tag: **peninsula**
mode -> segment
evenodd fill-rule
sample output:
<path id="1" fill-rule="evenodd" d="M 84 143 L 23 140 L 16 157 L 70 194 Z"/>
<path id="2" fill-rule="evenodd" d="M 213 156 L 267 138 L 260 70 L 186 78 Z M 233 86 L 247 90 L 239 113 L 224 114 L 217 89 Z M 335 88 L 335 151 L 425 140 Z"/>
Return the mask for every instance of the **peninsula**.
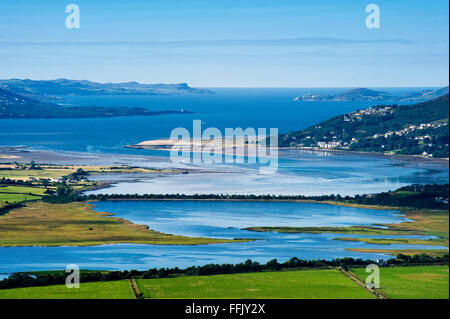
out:
<path id="1" fill-rule="evenodd" d="M 175 114 L 192 113 L 184 110 L 170 110 L 152 111 L 146 108 L 134 107 L 115 107 L 87 106 L 81 107 L 77 106 L 71 107 L 66 107 L 56 104 L 26 97 L 0 88 L 0 119 L 18 119 L 55 118 L 87 118 L 106 117 L 129 116 L 148 116 L 168 114 Z"/>

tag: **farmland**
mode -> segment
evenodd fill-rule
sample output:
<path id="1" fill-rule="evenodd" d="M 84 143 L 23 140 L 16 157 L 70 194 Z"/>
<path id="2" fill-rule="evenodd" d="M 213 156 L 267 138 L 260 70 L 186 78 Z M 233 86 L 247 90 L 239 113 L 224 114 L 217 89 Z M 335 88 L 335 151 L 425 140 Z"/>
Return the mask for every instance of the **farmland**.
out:
<path id="1" fill-rule="evenodd" d="M 391 298 L 396 299 L 449 299 L 449 270 L 448 266 L 414 266 L 412 267 L 392 267 L 380 269 L 380 289 Z M 365 278 L 367 275 L 364 268 L 357 268 L 350 270 L 361 278 Z"/>
<path id="2" fill-rule="evenodd" d="M 0 208 L 8 203 L 12 203 L 33 200 L 40 199 L 44 194 L 45 189 L 40 187 L 18 186 L 0 186 Z"/>
<path id="3" fill-rule="evenodd" d="M 205 276 L 183 276 L 176 278 L 148 279 L 141 279 L 137 280 L 139 288 L 147 298 L 150 290 L 150 298 L 165 299 L 173 299 L 194 298 L 205 299 L 209 298 L 218 299 L 226 298 L 235 299 L 250 299 L 254 298 L 283 299 L 349 299 L 374 298 L 371 294 L 343 275 L 337 269 L 323 269 L 321 270 L 309 270 L 255 273 Z"/>
<path id="4" fill-rule="evenodd" d="M 65 285 L 59 285 L 40 287 L 34 287 L 0 290 L 0 299 L 132 299 L 134 296 L 130 287 L 128 280 L 122 280 L 118 281 L 81 283 L 79 288 L 68 289 Z"/>

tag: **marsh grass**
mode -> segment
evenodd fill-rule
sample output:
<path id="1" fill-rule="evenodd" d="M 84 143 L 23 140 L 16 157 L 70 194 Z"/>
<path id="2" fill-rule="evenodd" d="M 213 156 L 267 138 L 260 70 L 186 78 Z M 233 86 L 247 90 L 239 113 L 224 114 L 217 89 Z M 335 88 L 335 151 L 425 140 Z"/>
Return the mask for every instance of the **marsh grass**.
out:
<path id="1" fill-rule="evenodd" d="M 32 202 L 21 208 L 11 210 L 8 214 L 0 216 L 0 246 L 82 246 L 106 244 L 125 243 L 171 245 L 189 245 L 219 243 L 239 242 L 241 240 L 224 240 L 209 238 L 202 238 L 178 236 L 162 233 L 151 230 L 145 225 L 138 225 L 122 218 L 112 217 L 110 213 L 95 212 L 91 205 L 83 203 L 55 204 L 40 202 Z"/>

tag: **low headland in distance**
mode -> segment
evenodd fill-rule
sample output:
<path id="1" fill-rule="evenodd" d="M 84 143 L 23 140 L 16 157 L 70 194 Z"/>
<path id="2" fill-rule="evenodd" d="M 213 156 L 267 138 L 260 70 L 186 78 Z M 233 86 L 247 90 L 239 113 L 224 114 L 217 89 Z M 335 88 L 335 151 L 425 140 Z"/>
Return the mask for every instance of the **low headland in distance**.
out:
<path id="1" fill-rule="evenodd" d="M 151 116 L 155 115 L 193 113 L 186 110 L 152 110 L 141 107 L 129 107 L 125 106 L 119 107 L 91 106 L 63 106 L 65 97 L 72 96 L 107 95 L 157 95 L 180 94 L 213 94 L 211 90 L 192 88 L 185 83 L 177 84 L 141 84 L 136 82 L 118 83 L 99 83 L 82 80 L 71 80 L 63 79 L 43 81 L 11 79 L 9 80 L 0 80 L 0 119 L 55 118 L 86 118 L 132 116 Z"/>
<path id="2" fill-rule="evenodd" d="M 356 101 L 363 102 L 361 101 L 380 102 L 406 102 L 410 103 L 421 102 L 433 99 L 449 93 L 449 86 L 437 89 L 429 89 L 421 91 L 414 91 L 400 95 L 395 95 L 382 91 L 364 88 L 356 88 L 347 90 L 336 94 L 326 95 L 315 93 L 309 93 L 293 98 L 294 101 L 304 102 L 327 101 L 341 102 Z"/>

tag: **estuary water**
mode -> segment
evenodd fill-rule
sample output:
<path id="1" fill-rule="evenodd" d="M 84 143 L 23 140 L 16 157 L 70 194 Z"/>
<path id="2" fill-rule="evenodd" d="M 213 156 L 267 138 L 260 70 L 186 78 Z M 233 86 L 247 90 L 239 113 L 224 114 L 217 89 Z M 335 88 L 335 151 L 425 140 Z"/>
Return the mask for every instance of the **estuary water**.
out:
<path id="1" fill-rule="evenodd" d="M 306 195 L 310 196 L 319 195 L 339 194 L 343 196 L 359 194 L 367 194 L 394 190 L 406 185 L 418 183 L 448 183 L 448 163 L 441 163 L 421 161 L 409 161 L 384 157 L 349 154 L 339 154 L 328 152 L 309 152 L 297 151 L 280 151 L 278 161 L 278 170 L 272 174 L 261 174 L 256 164 L 234 165 L 210 165 L 194 166 L 184 165 L 185 168 L 194 167 L 198 170 L 188 174 L 122 175 L 124 176 L 110 175 L 92 176 L 91 179 L 112 183 L 109 187 L 87 192 L 85 194 L 147 194 L 151 193 L 162 194 L 241 194 Z"/>
<path id="2" fill-rule="evenodd" d="M 288 234 L 246 231 L 241 228 L 255 226 L 344 226 L 402 222 L 407 219 L 395 211 L 360 209 L 322 204 L 271 202 L 232 202 L 210 201 L 206 202 L 184 201 L 105 201 L 96 203 L 96 210 L 112 212 L 115 216 L 127 219 L 135 223 L 148 225 L 152 229 L 167 233 L 188 236 L 197 236 L 229 239 L 238 238 L 252 238 L 256 240 L 250 242 L 240 243 L 201 245 L 190 246 L 184 245 L 146 245 L 126 244 L 83 247 L 0 247 L 0 273 L 30 270 L 64 269 L 67 264 L 76 264 L 85 269 L 144 269 L 166 267 L 185 267 L 210 263 L 239 263 L 249 258 L 259 262 L 266 262 L 274 257 L 283 262 L 294 256 L 306 259 L 329 259 L 347 256 L 356 258 L 387 259 L 387 255 L 376 253 L 361 253 L 344 250 L 348 248 L 372 248 L 385 249 L 385 245 L 364 244 L 356 242 L 333 240 L 337 237 L 347 237 L 347 235 L 327 234 Z M 413 248 L 444 248 L 439 246 L 399 245 L 390 245 L 388 249 Z M 428 236 L 384 236 L 382 237 L 423 238 L 432 238 Z"/>

